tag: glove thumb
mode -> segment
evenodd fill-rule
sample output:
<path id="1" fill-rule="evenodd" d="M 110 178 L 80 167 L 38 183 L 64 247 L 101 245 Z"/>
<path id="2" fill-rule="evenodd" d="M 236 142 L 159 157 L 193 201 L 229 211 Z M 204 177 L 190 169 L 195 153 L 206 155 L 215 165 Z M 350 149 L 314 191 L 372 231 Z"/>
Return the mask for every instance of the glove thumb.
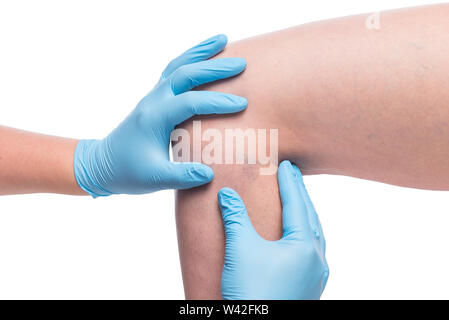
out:
<path id="1" fill-rule="evenodd" d="M 210 182 L 213 178 L 214 174 L 211 168 L 205 165 L 198 163 L 180 163 L 170 162 L 168 168 L 168 178 L 164 180 L 166 180 L 167 187 L 171 189 L 187 189 L 197 187 Z"/>
<path id="2" fill-rule="evenodd" d="M 219 205 L 222 215 L 225 231 L 226 238 L 226 242 L 228 243 L 239 238 L 244 236 L 244 232 L 248 232 L 249 231 L 244 229 L 250 229 L 254 230 L 251 223 L 244 203 L 240 197 L 237 192 L 230 188 L 222 188 L 218 193 L 218 201 Z"/>

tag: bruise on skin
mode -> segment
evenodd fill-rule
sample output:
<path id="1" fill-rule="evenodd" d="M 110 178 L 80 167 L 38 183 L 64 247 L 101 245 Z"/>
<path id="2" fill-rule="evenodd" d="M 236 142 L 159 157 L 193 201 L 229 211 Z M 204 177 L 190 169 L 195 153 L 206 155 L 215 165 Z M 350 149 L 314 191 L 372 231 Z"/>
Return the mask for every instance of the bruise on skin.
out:
<path id="1" fill-rule="evenodd" d="M 259 165 L 253 164 L 248 164 L 247 154 L 245 152 L 245 163 L 241 165 L 243 169 L 243 172 L 246 178 L 251 181 L 255 181 L 259 175 Z"/>
<path id="2" fill-rule="evenodd" d="M 415 49 L 419 50 L 423 50 L 424 48 L 425 47 L 420 44 L 414 41 L 412 41 L 411 43 L 410 41 L 411 47 L 412 45 Z"/>

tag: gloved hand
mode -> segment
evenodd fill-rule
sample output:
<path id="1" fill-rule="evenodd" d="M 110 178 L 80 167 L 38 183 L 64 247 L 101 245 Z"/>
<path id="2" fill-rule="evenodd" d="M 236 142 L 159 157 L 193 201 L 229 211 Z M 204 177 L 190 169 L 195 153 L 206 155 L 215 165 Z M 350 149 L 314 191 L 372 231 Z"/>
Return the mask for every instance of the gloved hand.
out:
<path id="1" fill-rule="evenodd" d="M 81 140 L 76 147 L 74 159 L 74 170 L 76 179 L 80 187 L 94 197 L 115 194 L 142 194 L 170 188 L 179 189 L 195 187 L 210 182 L 213 177 L 213 171 L 207 166 L 197 163 L 171 163 L 169 157 L 170 134 L 174 127 L 196 114 L 221 114 L 241 111 L 247 107 L 246 99 L 229 94 L 203 91 L 189 91 L 195 87 L 209 82 L 234 76 L 242 72 L 246 66 L 246 61 L 242 58 L 226 58 L 206 60 L 223 50 L 228 39 L 222 34 L 209 39 L 190 49 L 169 63 L 162 75 L 160 80 L 151 92 L 143 98 L 132 112 L 115 130 L 102 140 Z"/>
<path id="2" fill-rule="evenodd" d="M 252 225 L 243 202 L 237 193 L 229 188 L 222 188 L 217 195 L 224 222 L 226 239 L 226 252 L 221 284 L 222 295 L 223 299 L 267 299 L 271 300 L 280 299 L 290 300 L 303 299 L 319 299 L 325 287 L 329 272 L 325 256 L 325 241 L 319 220 L 312 203 L 305 188 L 300 170 L 288 161 L 283 161 L 280 165 L 278 171 L 278 180 L 283 210 L 282 216 L 283 222 L 283 239 L 276 241 L 267 241 L 259 236 Z"/>

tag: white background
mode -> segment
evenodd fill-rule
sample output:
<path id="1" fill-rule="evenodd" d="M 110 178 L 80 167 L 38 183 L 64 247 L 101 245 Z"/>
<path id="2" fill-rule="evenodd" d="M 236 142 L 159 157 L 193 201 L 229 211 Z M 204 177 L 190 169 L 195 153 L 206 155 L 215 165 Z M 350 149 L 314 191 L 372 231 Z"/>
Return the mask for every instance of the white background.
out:
<path id="1" fill-rule="evenodd" d="M 0 6 L 0 124 L 44 133 L 77 138 L 102 138 L 112 130 L 153 86 L 168 61 L 197 42 L 218 33 L 226 33 L 231 41 L 316 20 L 353 14 L 430 3 L 426 1 L 334 1 L 150 1 L 1 1 Z M 178 257 L 172 192 L 168 191 L 144 196 L 117 196 L 101 199 L 44 194 L 0 197 L 0 298 L 93 298 L 180 299 L 184 298 Z M 328 245 L 328 260 L 331 273 L 323 299 L 348 298 L 449 298 L 449 231 L 449 193 L 414 190 L 343 177 L 316 176 L 305 178 L 323 225 Z"/>

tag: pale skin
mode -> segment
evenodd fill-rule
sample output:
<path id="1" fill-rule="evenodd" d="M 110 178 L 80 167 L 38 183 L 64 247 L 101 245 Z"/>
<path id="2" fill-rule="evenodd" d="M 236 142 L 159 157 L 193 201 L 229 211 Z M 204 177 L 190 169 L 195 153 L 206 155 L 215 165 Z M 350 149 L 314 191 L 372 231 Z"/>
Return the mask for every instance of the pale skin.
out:
<path id="1" fill-rule="evenodd" d="M 288 159 L 296 163 L 304 174 L 333 174 L 350 176 L 409 187 L 436 190 L 449 190 L 449 19 L 449 4 L 380 12 L 380 29 L 369 30 L 364 25 L 369 14 L 313 23 L 229 44 L 221 56 L 241 56 L 247 60 L 247 70 L 238 77 L 208 86 L 207 90 L 227 92 L 247 97 L 249 104 L 247 110 L 235 115 L 202 118 L 202 130 L 217 128 L 223 132 L 225 128 L 279 128 L 279 160 Z M 224 186 L 234 188 L 245 202 L 250 217 L 259 234 L 269 240 L 279 239 L 281 235 L 281 211 L 276 176 L 259 176 L 258 165 L 211 165 L 216 175 L 211 184 L 197 189 L 177 192 L 176 204 L 179 247 L 186 299 L 221 299 L 220 283 L 224 252 L 224 236 L 222 222 L 216 199 L 217 191 Z M 188 120 L 183 127 L 192 131 L 192 122 Z"/>
<path id="2" fill-rule="evenodd" d="M 0 126 L 0 195 L 35 193 L 55 193 L 75 195 L 88 195 L 78 185 L 74 176 L 73 163 L 74 152 L 78 140 L 57 137 L 38 134 Z"/>

